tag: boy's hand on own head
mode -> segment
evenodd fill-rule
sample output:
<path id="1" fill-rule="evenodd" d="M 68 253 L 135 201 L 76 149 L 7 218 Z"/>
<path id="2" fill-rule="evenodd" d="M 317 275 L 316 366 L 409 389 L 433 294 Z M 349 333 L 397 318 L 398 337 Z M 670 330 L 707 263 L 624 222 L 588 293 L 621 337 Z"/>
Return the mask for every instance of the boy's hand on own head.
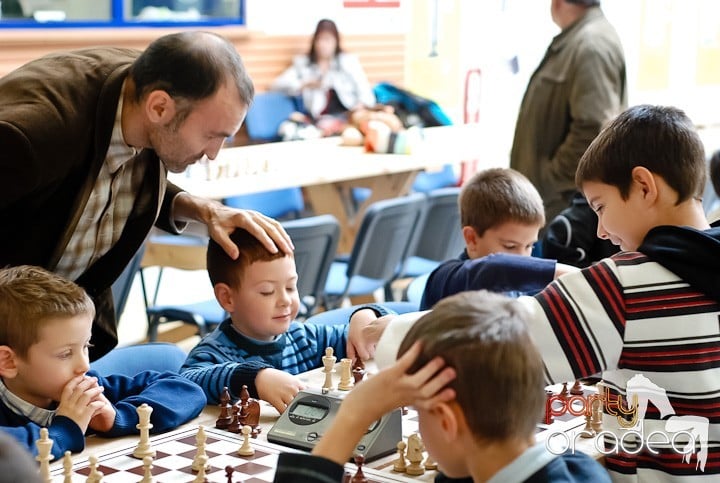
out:
<path id="1" fill-rule="evenodd" d="M 279 413 L 283 413 L 287 407 L 300 390 L 306 388 L 296 377 L 283 371 L 272 368 L 267 368 L 259 371 L 256 377 L 255 383 L 259 398 L 268 402 L 276 408 Z"/>
<path id="2" fill-rule="evenodd" d="M 412 405 L 423 408 L 429 408 L 440 402 L 446 402 L 454 399 L 456 393 L 453 389 L 446 387 L 456 376 L 455 370 L 449 366 L 439 357 L 432 360 L 413 374 L 407 373 L 422 350 L 420 343 L 415 343 L 395 364 L 367 378 L 356 386 L 345 398 L 341 407 L 343 411 L 356 412 L 367 415 L 370 423 L 390 411 L 398 407 Z"/>
<path id="3" fill-rule="evenodd" d="M 104 403 L 99 397 L 105 389 L 97 384 L 97 378 L 80 375 L 72 379 L 68 382 L 63 390 L 56 413 L 56 415 L 67 417 L 75 422 L 84 434 L 87 430 L 91 418 L 103 407 Z"/>

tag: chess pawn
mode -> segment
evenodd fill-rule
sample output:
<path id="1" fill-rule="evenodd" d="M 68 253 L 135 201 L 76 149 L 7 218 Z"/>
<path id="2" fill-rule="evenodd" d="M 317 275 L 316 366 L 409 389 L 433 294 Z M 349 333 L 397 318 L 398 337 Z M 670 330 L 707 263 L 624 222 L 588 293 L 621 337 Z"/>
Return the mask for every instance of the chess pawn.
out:
<path id="1" fill-rule="evenodd" d="M 250 443 L 250 436 L 252 429 L 249 425 L 243 426 L 241 431 L 243 436 L 243 442 L 241 447 L 237 451 L 238 455 L 243 456 L 251 456 L 255 454 L 255 450 Z"/>
<path id="2" fill-rule="evenodd" d="M 398 472 L 402 472 L 402 473 L 406 472 L 407 466 L 407 461 L 405 455 L 406 443 L 403 441 L 399 441 L 397 444 L 398 459 L 394 461 L 393 467 L 393 471 Z"/>
<path id="3" fill-rule="evenodd" d="M 427 470 L 436 470 L 438 467 L 437 463 L 433 460 L 430 454 L 428 453 L 423 464 L 424 468 Z"/>
<path id="4" fill-rule="evenodd" d="M 156 451 L 150 447 L 149 435 L 149 431 L 153 426 L 150 422 L 150 418 L 153 408 L 144 402 L 136 409 L 139 419 L 139 423 L 135 426 L 140 432 L 140 440 L 137 446 L 133 452 L 133 456 L 139 459 L 149 456 L 156 457 Z"/>
<path id="5" fill-rule="evenodd" d="M 97 468 L 98 461 L 96 456 L 92 455 L 88 457 L 90 471 L 86 479 L 86 483 L 101 483 L 104 475 L 101 471 L 100 472 Z"/>
<path id="6" fill-rule="evenodd" d="M 585 419 L 586 423 L 583 429 L 580 434 L 580 437 L 586 439 L 593 438 L 596 434 L 592 427 L 592 414 L 591 410 L 586 411 Z"/>
<path id="7" fill-rule="evenodd" d="M 72 483 L 72 457 L 70 451 L 65 451 L 63 458 L 63 477 L 64 475 L 63 483 Z"/>
<path id="8" fill-rule="evenodd" d="M 352 365 L 352 360 L 348 358 L 342 358 L 340 364 L 341 364 L 340 369 L 341 378 L 337 389 L 345 391 L 352 389 L 353 385 L 352 380 L 352 371 L 351 363 Z"/>
<path id="9" fill-rule="evenodd" d="M 197 450 L 191 466 L 192 471 L 196 472 L 200 471 L 201 460 L 201 456 L 207 456 L 206 451 L 206 446 L 207 436 L 204 429 L 204 426 L 200 425 L 196 436 L 196 442 Z M 207 458 L 205 470 L 209 469 L 209 464 L 207 464 Z"/>
<path id="10" fill-rule="evenodd" d="M 368 481 L 364 474 L 362 469 L 365 459 L 363 455 L 354 455 L 354 461 L 357 467 L 357 471 L 350 481 L 353 483 L 368 483 Z"/>
<path id="11" fill-rule="evenodd" d="M 143 479 L 138 483 L 153 483 L 153 477 L 152 472 L 153 464 L 153 459 L 150 455 L 143 458 Z"/>
<path id="12" fill-rule="evenodd" d="M 325 351 L 325 356 L 322 357 L 322 362 L 324 367 L 323 371 L 325 374 L 325 380 L 322 389 L 325 391 L 329 391 L 333 389 L 332 374 L 336 360 L 336 357 L 333 355 L 334 351 L 332 347 L 327 347 Z"/>
<path id="13" fill-rule="evenodd" d="M 44 482 L 51 482 L 52 480 L 50 473 L 50 462 L 53 458 L 51 451 L 53 444 L 53 440 L 49 438 L 49 433 L 47 428 L 44 427 L 40 429 L 40 438 L 35 442 L 38 453 L 36 459 L 40 464 L 39 472 L 40 474 L 40 479 Z"/>
<path id="14" fill-rule="evenodd" d="M 580 380 L 575 380 L 574 384 L 570 390 L 570 394 L 573 395 L 583 395 L 584 393 Z"/>
<path id="15" fill-rule="evenodd" d="M 208 466 L 208 461 L 209 459 L 207 455 L 199 455 L 200 464 L 200 468 L 193 482 L 194 483 L 206 483 L 206 466 Z"/>

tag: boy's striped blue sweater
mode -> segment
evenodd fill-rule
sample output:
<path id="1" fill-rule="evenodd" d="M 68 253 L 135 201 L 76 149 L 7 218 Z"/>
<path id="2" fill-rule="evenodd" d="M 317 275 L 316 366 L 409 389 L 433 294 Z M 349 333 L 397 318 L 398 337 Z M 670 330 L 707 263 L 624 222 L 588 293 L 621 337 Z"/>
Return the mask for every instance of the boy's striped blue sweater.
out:
<path id="1" fill-rule="evenodd" d="M 318 325 L 293 321 L 286 332 L 271 342 L 260 342 L 244 336 L 232 327 L 231 320 L 227 319 L 205 338 L 191 351 L 179 373 L 202 387 L 208 399 L 208 404 L 217 404 L 224 386 L 228 387 L 233 399 L 237 399 L 242 385 L 247 385 L 251 397 L 258 397 L 255 382 L 258 371 L 267 368 L 273 368 L 285 371 L 291 374 L 298 374 L 322 366 L 322 357 L 327 347 L 333 347 L 335 355 L 339 359 L 346 356 L 346 344 L 348 323 L 333 325 Z M 393 313 L 380 305 L 369 304 L 358 308 L 370 308 L 380 316 Z"/>

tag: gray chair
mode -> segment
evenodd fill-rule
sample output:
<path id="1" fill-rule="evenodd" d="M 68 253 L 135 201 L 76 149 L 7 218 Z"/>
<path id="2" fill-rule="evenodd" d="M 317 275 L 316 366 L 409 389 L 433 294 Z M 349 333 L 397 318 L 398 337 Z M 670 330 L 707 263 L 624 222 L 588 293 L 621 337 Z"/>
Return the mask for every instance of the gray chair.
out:
<path id="1" fill-rule="evenodd" d="M 428 201 L 422 229 L 418 231 L 417 239 L 410 255 L 407 259 L 400 276 L 405 277 L 414 277 L 431 272 L 443 261 L 457 257 L 465 247 L 462 234 L 458 202 L 460 187 L 455 187 L 436 189 L 427 194 Z"/>
<path id="2" fill-rule="evenodd" d="M 323 303 L 325 286 L 331 263 L 335 257 L 340 235 L 340 228 L 337 219 L 330 215 L 321 215 L 282 222 L 283 226 L 292 240 L 295 248 L 294 253 L 295 262 L 298 275 L 298 292 L 301 302 L 300 319 L 312 315 L 316 308 Z"/>
<path id="3" fill-rule="evenodd" d="M 148 320 L 148 326 L 147 339 L 152 342 L 157 340 L 159 325 L 166 322 L 180 321 L 197 327 L 199 336 L 203 337 L 228 316 L 228 315 L 215 299 L 185 304 L 156 304 L 163 274 L 162 266 L 160 268 L 152 297 L 148 293 L 143 270 L 140 271 L 142 285 Z M 151 238 L 152 243 L 172 245 L 177 254 L 182 250 L 206 250 L 208 238 L 190 235 L 158 235 Z M 205 255 L 188 257 L 178 256 L 174 267 L 187 270 L 205 270 Z"/>
<path id="4" fill-rule="evenodd" d="M 338 308 L 346 297 L 371 294 L 384 287 L 387 301 L 391 299 L 390 283 L 398 276 L 412 246 L 417 228 L 421 225 L 427 201 L 426 195 L 419 193 L 407 196 L 375 202 L 368 207 L 360 226 L 349 258 L 339 259 L 332 263 L 325 288 L 325 305 L 327 309 Z"/>

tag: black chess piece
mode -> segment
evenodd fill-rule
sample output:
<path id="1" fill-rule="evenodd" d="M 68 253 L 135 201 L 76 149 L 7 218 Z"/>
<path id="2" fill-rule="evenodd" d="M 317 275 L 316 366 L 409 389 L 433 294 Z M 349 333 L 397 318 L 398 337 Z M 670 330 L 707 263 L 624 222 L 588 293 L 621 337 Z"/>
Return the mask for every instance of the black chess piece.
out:
<path id="1" fill-rule="evenodd" d="M 240 409 L 236 406 L 232 406 L 232 417 L 231 421 L 226 429 L 230 432 L 235 433 L 240 433 L 242 425 L 239 415 Z"/>
<path id="2" fill-rule="evenodd" d="M 357 471 L 351 480 L 351 483 L 368 483 L 368 479 L 365 476 L 362 470 L 362 466 L 365 460 L 363 455 L 355 455 L 354 460 L 357 467 Z"/>
<path id="3" fill-rule="evenodd" d="M 234 468 L 230 465 L 229 465 L 225 467 L 225 475 L 227 478 L 227 483 L 233 483 L 232 478 L 232 476 L 234 472 Z"/>
<path id="4" fill-rule="evenodd" d="M 230 424 L 232 420 L 231 409 L 232 411 L 231 398 L 228 388 L 224 387 L 219 400 L 220 413 L 215 426 L 219 429 L 227 429 Z"/>
<path id="5" fill-rule="evenodd" d="M 583 389 L 579 380 L 575 380 L 574 384 L 570 390 L 571 391 L 569 391 L 571 395 L 582 395 L 584 394 Z"/>

